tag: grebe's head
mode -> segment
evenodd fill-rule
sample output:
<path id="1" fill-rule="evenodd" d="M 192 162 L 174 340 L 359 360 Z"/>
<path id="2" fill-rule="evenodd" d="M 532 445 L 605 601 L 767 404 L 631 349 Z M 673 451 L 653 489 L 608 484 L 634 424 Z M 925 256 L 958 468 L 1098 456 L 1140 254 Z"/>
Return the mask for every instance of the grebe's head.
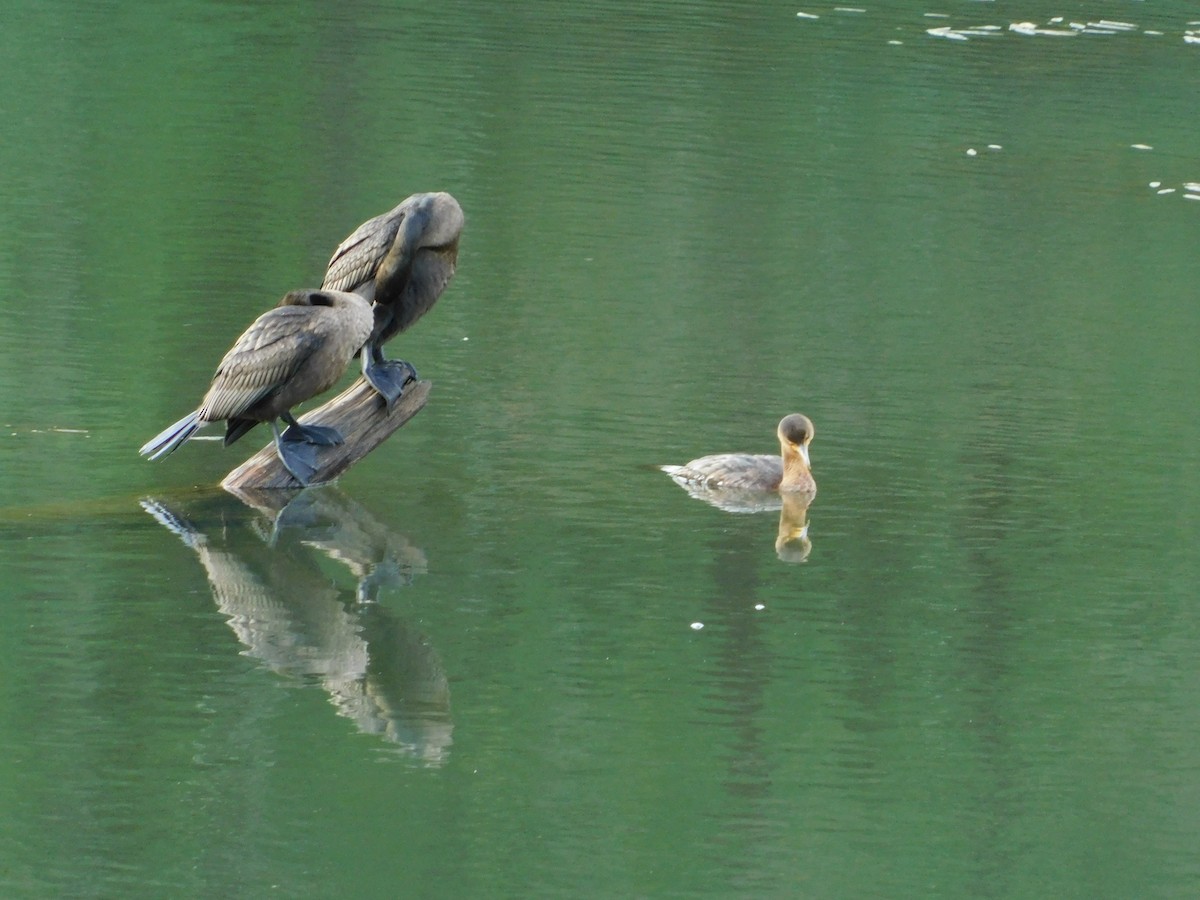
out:
<path id="1" fill-rule="evenodd" d="M 777 432 L 785 454 L 790 449 L 799 454 L 806 466 L 810 466 L 808 447 L 815 433 L 815 429 L 811 420 L 803 414 L 795 413 L 785 417 L 780 421 Z"/>

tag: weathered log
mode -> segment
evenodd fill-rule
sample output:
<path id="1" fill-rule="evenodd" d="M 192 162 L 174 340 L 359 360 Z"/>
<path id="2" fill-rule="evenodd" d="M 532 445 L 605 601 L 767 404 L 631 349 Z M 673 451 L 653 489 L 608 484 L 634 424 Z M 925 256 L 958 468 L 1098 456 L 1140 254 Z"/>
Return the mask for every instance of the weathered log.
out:
<path id="1" fill-rule="evenodd" d="M 298 418 L 302 424 L 316 424 L 336 428 L 343 436 L 344 444 L 318 448 L 319 468 L 309 484 L 314 485 L 331 482 L 368 454 L 417 413 L 425 405 L 432 383 L 427 381 L 410 382 L 399 399 L 389 411 L 382 398 L 361 377 L 337 397 Z M 282 464 L 272 441 L 252 457 L 229 473 L 221 483 L 222 487 L 232 492 L 247 490 L 301 488 L 300 484 Z"/>

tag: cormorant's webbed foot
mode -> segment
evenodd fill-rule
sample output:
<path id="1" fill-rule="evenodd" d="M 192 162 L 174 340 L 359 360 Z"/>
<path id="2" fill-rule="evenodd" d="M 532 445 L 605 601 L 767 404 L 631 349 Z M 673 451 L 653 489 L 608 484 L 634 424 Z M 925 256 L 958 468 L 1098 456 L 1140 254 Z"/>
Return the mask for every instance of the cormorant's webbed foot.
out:
<path id="1" fill-rule="evenodd" d="M 299 440 L 286 440 L 277 432 L 275 441 L 277 453 L 284 466 L 296 479 L 302 486 L 308 486 L 318 469 L 317 452 L 317 445 Z"/>
<path id="2" fill-rule="evenodd" d="M 366 379 L 383 398 L 389 410 L 401 396 L 404 388 L 409 382 L 417 380 L 417 372 L 410 363 L 399 360 L 374 360 L 371 354 L 363 353 L 363 373 Z"/>
<path id="3" fill-rule="evenodd" d="M 285 467 L 303 486 L 308 486 L 319 468 L 318 448 L 322 446 L 333 446 L 343 443 L 342 435 L 334 428 L 311 425 L 300 425 L 290 413 L 285 412 L 282 417 L 289 426 L 281 434 L 276 424 L 272 422 L 277 453 Z"/>

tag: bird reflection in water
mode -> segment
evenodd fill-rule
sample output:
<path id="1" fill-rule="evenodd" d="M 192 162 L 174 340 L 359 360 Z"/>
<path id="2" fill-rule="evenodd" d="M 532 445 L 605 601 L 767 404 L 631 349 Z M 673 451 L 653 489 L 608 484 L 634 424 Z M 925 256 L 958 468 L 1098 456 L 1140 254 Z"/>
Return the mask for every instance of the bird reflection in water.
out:
<path id="1" fill-rule="evenodd" d="M 780 560 L 791 563 L 799 563 L 807 560 L 813 544 L 808 536 L 807 512 L 812 496 L 791 494 L 781 494 L 782 503 L 775 546 L 776 552 Z"/>
<path id="2" fill-rule="evenodd" d="M 800 563 L 806 561 L 812 549 L 807 512 L 815 495 L 803 492 L 769 492 L 716 488 L 696 484 L 680 483 L 689 495 L 727 512 L 745 514 L 779 511 L 778 527 L 775 543 L 775 549 L 779 560 L 789 563 Z"/>
<path id="3" fill-rule="evenodd" d="M 147 497 L 140 505 L 196 553 L 207 575 L 216 604 L 248 654 L 282 675 L 319 680 L 339 714 L 353 721 L 362 732 L 379 735 L 425 765 L 440 766 L 447 760 L 452 738 L 448 680 L 439 657 L 428 638 L 377 601 L 383 588 L 405 586 L 427 569 L 423 552 L 382 524 L 337 489 L 326 487 L 299 492 L 279 490 L 237 494 L 249 510 L 225 496 L 215 499 L 221 509 L 200 509 L 190 516 L 162 500 Z M 322 555 L 347 567 L 357 583 L 353 590 L 341 587 L 318 564 Z M 248 519 L 246 529 L 235 525 Z"/>

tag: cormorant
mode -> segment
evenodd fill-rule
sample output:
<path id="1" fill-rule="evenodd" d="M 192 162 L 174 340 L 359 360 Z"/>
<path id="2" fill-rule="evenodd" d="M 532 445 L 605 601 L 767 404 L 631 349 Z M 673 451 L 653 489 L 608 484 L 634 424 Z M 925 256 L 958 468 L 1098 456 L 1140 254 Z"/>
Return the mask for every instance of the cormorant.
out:
<path id="1" fill-rule="evenodd" d="M 315 446 L 342 444 L 342 435 L 332 428 L 297 423 L 289 409 L 331 387 L 341 378 L 354 355 L 369 338 L 374 323 L 370 305 L 359 294 L 329 290 L 295 290 L 284 296 L 278 306 L 259 317 L 237 340 L 220 363 L 200 406 L 145 444 L 139 452 L 153 460 L 165 456 L 192 437 L 205 423 L 226 421 L 225 445 L 231 444 L 261 421 L 271 423 L 280 460 L 300 483 L 306 485 L 317 470 Z M 281 419 L 289 426 L 281 434 L 275 419 Z"/>
<path id="2" fill-rule="evenodd" d="M 329 263 L 322 288 L 356 292 L 374 304 L 374 328 L 362 351 L 363 376 L 384 398 L 389 407 L 399 398 L 406 383 L 418 377 L 412 365 L 400 360 L 385 360 L 381 345 L 409 327 L 432 307 L 455 272 L 459 241 L 465 220 L 461 206 L 448 192 L 413 194 L 389 212 L 364 222 L 337 247 Z"/>

